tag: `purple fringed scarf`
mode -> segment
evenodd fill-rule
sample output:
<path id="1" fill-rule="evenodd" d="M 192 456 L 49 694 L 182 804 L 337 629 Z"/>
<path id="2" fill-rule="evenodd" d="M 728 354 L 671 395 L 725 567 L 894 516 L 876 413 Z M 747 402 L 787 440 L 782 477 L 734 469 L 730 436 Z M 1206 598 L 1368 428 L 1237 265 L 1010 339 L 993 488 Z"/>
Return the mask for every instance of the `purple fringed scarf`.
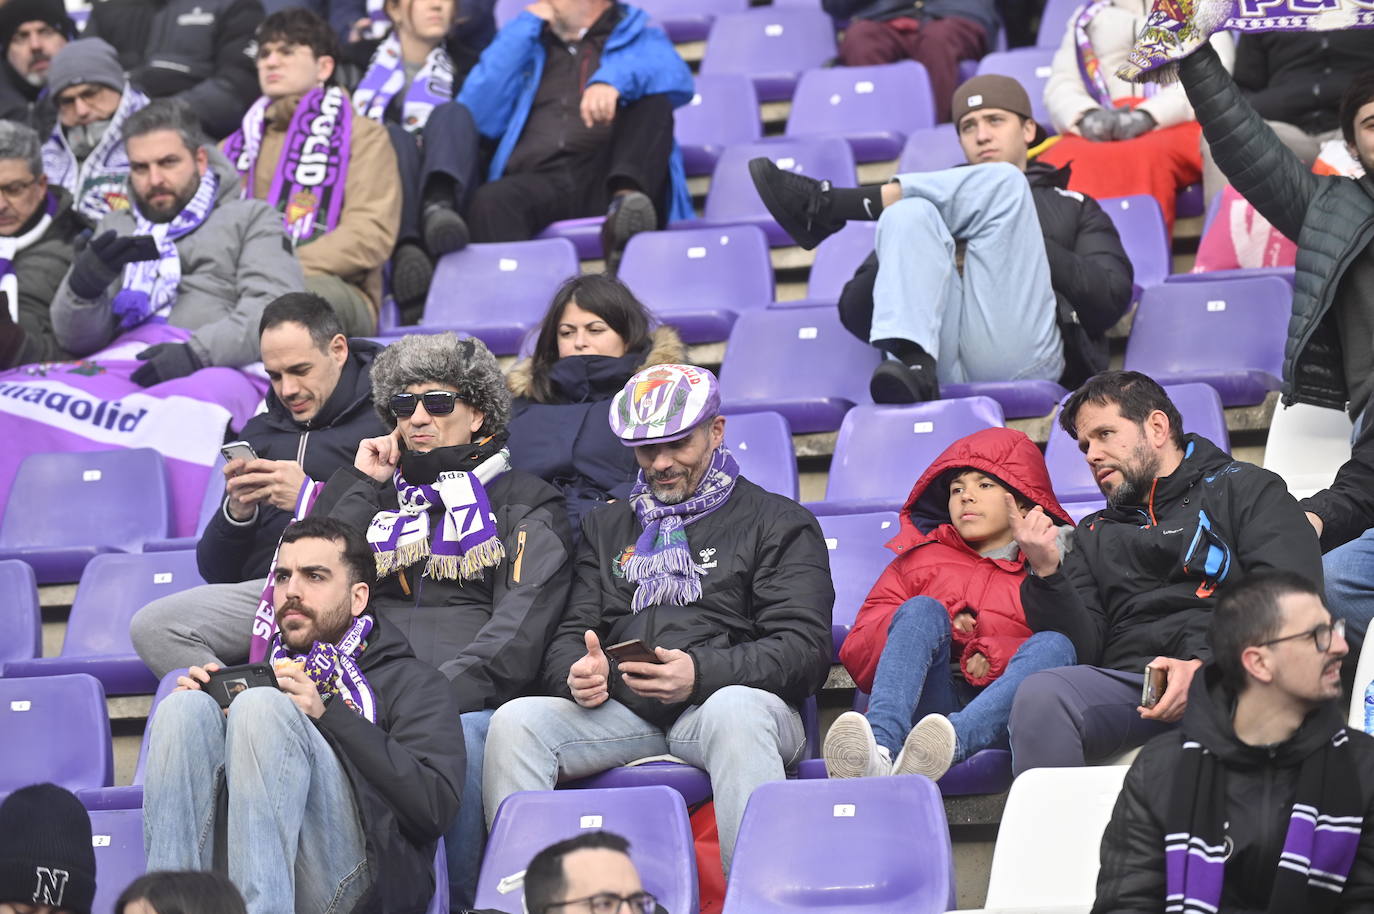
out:
<path id="1" fill-rule="evenodd" d="M 256 611 L 251 635 L 249 660 L 253 663 L 264 662 L 277 631 L 274 598 L 274 577 L 280 546 L 280 541 L 271 560 L 264 588 Z M 302 519 L 308 515 L 324 485 L 306 477 L 298 494 L 292 522 Z"/>
<path id="2" fill-rule="evenodd" d="M 721 444 L 713 453 L 710 465 L 693 495 L 681 503 L 670 505 L 661 504 L 653 495 L 641 471 L 630 495 L 630 502 L 643 529 L 635 544 L 634 553 L 624 564 L 625 579 L 638 585 L 631 604 L 632 611 L 636 613 L 649 606 L 663 604 L 688 605 L 701 597 L 700 576 L 704 571 L 693 562 L 687 543 L 686 526 L 712 513 L 728 500 L 739 474 L 738 464 L 725 445 Z"/>
<path id="3" fill-rule="evenodd" d="M 343 207 L 350 153 L 353 110 L 343 89 L 335 86 L 309 91 L 302 96 L 292 116 L 265 202 L 283 212 L 286 232 L 298 247 L 336 228 Z M 243 178 L 243 196 L 250 199 L 254 193 L 256 168 L 265 127 L 266 111 L 273 101 L 263 96 L 246 113 L 238 130 L 224 141 L 224 152 Z"/>
<path id="4" fill-rule="evenodd" d="M 447 471 L 440 473 L 433 485 L 412 485 L 405 480 L 398 466 L 393 478 L 398 494 L 399 511 L 378 511 L 369 526 L 367 538 L 374 551 L 379 579 L 427 558 L 423 576 L 443 580 L 474 580 L 480 578 L 486 569 L 499 565 L 506 554 L 484 484 L 510 468 L 509 451 L 503 448 L 471 471 Z M 430 508 L 442 506 L 443 521 L 440 529 L 431 535 Z"/>
<path id="5" fill-rule="evenodd" d="M 1288 914 L 1299 911 L 1315 914 L 1334 911 L 1357 852 L 1363 820 L 1356 773 L 1348 752 L 1348 733 L 1341 727 L 1324 747 L 1305 758 L 1299 771 L 1296 795 L 1268 907 L 1271 914 Z M 1227 857 L 1225 768 L 1210 751 L 1194 740 L 1184 740 L 1165 836 L 1166 908 L 1167 914 L 1215 914 L 1220 905 Z"/>
<path id="6" fill-rule="evenodd" d="M 442 45 L 432 50 L 406 90 L 402 106 L 402 126 L 409 134 L 421 133 L 434 107 L 454 100 L 454 70 L 451 58 Z M 377 48 L 360 83 L 353 94 L 354 109 L 357 114 L 381 123 L 387 108 L 393 98 L 405 85 L 406 78 L 399 39 L 392 32 Z"/>
<path id="7" fill-rule="evenodd" d="M 17 323 L 18 319 L 18 279 L 14 266 L 15 257 L 41 238 L 50 226 L 57 211 L 57 201 L 56 194 L 50 190 L 46 197 L 44 214 L 32 229 L 21 235 L 16 236 L 0 237 L 0 293 L 6 295 L 11 321 Z"/>
<path id="8" fill-rule="evenodd" d="M 374 625 L 374 620 L 365 614 L 357 617 L 337 644 L 316 641 L 305 655 L 289 653 L 279 634 L 273 639 L 270 654 L 271 664 L 300 663 L 304 672 L 316 685 L 317 691 L 323 696 L 336 695 L 354 711 L 372 723 L 376 722 L 377 710 L 376 695 L 357 663 L 366 646 L 366 639 Z"/>
<path id="9" fill-rule="evenodd" d="M 130 263 L 123 273 L 123 289 L 113 297 L 112 310 L 119 319 L 121 328 L 130 329 L 171 308 L 175 300 L 181 277 L 181 265 L 175 241 L 198 228 L 214 208 L 219 183 L 217 174 L 210 168 L 202 177 L 197 191 L 189 202 L 170 222 L 152 223 L 135 207 L 133 211 L 136 223 L 135 234 L 152 236 L 158 246 L 158 259 Z"/>

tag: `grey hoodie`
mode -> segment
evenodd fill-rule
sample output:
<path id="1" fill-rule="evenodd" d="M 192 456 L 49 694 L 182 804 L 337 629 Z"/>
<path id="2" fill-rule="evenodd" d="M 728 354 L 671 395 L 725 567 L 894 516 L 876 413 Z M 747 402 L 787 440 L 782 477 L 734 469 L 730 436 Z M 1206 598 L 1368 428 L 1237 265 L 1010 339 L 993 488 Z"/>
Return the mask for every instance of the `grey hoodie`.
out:
<path id="1" fill-rule="evenodd" d="M 207 146 L 211 166 L 220 182 L 214 208 L 201 226 L 176 241 L 182 274 L 177 297 L 168 317 L 169 324 L 193 330 L 189 343 L 205 365 L 240 366 L 259 360 L 258 324 L 265 306 L 284 293 L 304 290 L 304 277 L 284 231 L 280 212 L 262 201 L 240 199 L 241 182 L 237 173 L 219 150 Z M 52 303 L 52 323 L 61 347 L 78 356 L 87 355 L 110 343 L 120 332 L 111 308 L 111 301 L 120 288 L 120 281 L 113 282 L 95 301 L 83 299 L 71 291 L 69 271 Z M 129 209 L 106 214 L 94 234 L 114 229 L 120 236 L 136 234 L 135 217 Z"/>

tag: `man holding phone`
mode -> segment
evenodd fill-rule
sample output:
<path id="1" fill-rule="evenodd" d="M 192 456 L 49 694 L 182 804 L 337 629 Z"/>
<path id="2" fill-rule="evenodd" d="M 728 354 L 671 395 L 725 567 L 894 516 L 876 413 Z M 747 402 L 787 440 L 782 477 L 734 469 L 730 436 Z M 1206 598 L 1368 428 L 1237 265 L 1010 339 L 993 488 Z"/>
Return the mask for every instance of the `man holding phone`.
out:
<path id="1" fill-rule="evenodd" d="M 633 447 L 641 471 L 629 499 L 600 508 L 584 517 L 572 596 L 543 662 L 543 685 L 553 697 L 520 698 L 498 709 L 491 722 L 484 771 L 484 807 L 490 821 L 504 798 L 515 791 L 553 788 L 557 777 L 579 778 L 645 757 L 671 753 L 711 774 L 723 865 L 727 870 L 748 795 L 758 784 L 781 779 L 805 749 L 799 706 L 824 683 L 831 661 L 830 619 L 834 597 L 826 546 L 814 516 L 790 499 L 767 492 L 743 477 L 724 442 L 726 419 L 720 415 L 719 383 L 711 372 L 691 365 L 655 365 L 632 376 L 610 406 L 610 426 L 626 447 Z"/>
<path id="2" fill-rule="evenodd" d="M 252 676 L 233 675 L 251 685 L 230 696 L 227 709 L 204 690 L 219 666 L 192 667 L 153 716 L 144 799 L 145 841 L 149 870 L 210 870 L 219 851 L 227 858 L 229 876 L 243 894 L 250 914 L 266 914 L 293 907 L 297 911 L 356 910 L 395 912 L 424 910 L 434 891 L 433 861 L 437 840 L 458 812 L 464 764 L 462 735 L 452 724 L 458 706 L 444 676 L 416 658 L 400 633 L 368 609 L 375 572 L 371 551 L 361 533 L 334 519 L 310 517 L 286 529 L 273 574 L 273 601 L 278 629 L 270 650 L 277 688 L 261 687 Z M 217 798 L 222 786 L 227 794 L 227 823 L 219 821 Z M 228 848 L 214 846 L 223 834 Z"/>

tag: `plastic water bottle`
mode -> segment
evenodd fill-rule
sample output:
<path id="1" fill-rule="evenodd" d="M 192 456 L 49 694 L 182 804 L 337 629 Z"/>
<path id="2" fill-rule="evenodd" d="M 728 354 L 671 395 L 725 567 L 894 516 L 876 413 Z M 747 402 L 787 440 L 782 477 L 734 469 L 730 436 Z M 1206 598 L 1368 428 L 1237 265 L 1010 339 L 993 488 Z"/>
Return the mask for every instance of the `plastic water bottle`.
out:
<path id="1" fill-rule="evenodd" d="M 1368 734 L 1374 735 L 1374 681 L 1371 681 L 1366 688 L 1364 698 L 1364 731 Z"/>

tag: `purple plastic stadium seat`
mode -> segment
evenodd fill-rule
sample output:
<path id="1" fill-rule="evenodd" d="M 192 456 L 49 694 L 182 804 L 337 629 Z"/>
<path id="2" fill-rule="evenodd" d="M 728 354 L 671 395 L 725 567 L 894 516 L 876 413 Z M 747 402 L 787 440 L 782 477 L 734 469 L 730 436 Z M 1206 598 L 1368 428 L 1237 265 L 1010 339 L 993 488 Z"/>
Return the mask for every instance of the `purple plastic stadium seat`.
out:
<path id="1" fill-rule="evenodd" d="M 216 460 L 209 475 L 203 497 L 195 536 L 148 541 L 143 544 L 142 552 L 167 552 L 189 550 L 194 550 L 197 546 L 199 538 L 223 503 L 225 492 L 225 482 L 222 472 L 225 462 L 221 454 Z"/>
<path id="2" fill-rule="evenodd" d="M 811 69 L 802 74 L 795 91 L 785 133 L 788 137 L 821 136 L 839 136 L 849 142 L 857 162 L 887 161 L 898 157 L 908 136 L 914 131 L 935 126 L 935 106 L 929 76 L 924 66 L 912 59 L 886 65 Z"/>
<path id="3" fill-rule="evenodd" d="M 994 794 L 1008 790 L 1013 780 L 1010 751 L 1005 749 L 986 749 L 975 753 L 964 761 L 952 766 L 940 780 L 938 786 L 943 796 L 956 796 Z"/>
<path id="4" fill-rule="evenodd" d="M 685 172 L 688 176 L 710 175 L 725 147 L 733 144 L 755 142 L 761 138 L 759 104 L 752 80 L 744 74 L 732 73 L 698 75 L 695 80 L 695 93 L 692 101 L 674 111 L 674 134 L 682 153 Z"/>
<path id="5" fill-rule="evenodd" d="M 647 786 L 614 790 L 540 791 L 519 792 L 506 798 L 497 811 L 483 859 L 474 907 L 513 911 L 520 910 L 520 883 L 511 884 L 509 878 L 524 871 L 536 853 L 551 844 L 577 835 L 585 830 L 604 830 L 621 835 L 630 841 L 630 853 L 647 891 L 655 895 L 664 908 L 676 914 L 696 914 L 699 902 L 694 847 L 686 808 L 679 794 L 665 786 Z"/>
<path id="6" fill-rule="evenodd" d="M 766 232 L 773 247 L 796 244 L 775 222 L 760 198 L 749 175 L 748 164 L 750 159 L 765 156 L 771 159 L 781 168 L 819 179 L 828 179 L 837 187 L 855 187 L 855 165 L 850 147 L 843 139 L 833 138 L 788 139 L 729 146 L 721 155 L 716 164 L 705 205 L 703 220 L 691 226 L 683 223 L 683 228 L 695 227 L 701 223 L 720 225 L 750 224 L 759 226 Z"/>
<path id="7" fill-rule="evenodd" d="M 41 613 L 33 570 L 27 563 L 15 560 L 0 561 L 0 631 L 5 631 L 5 637 L 0 640 L 0 667 L 11 661 L 27 660 L 41 655 L 42 648 Z"/>
<path id="8" fill-rule="evenodd" d="M 1051 64 L 1055 51 L 1051 48 L 1030 47 L 988 54 L 978 63 L 978 75 L 994 74 L 1003 75 L 1016 79 L 1027 92 L 1031 100 L 1032 114 L 1035 120 L 1049 132 L 1054 133 L 1052 121 L 1043 100 L 1045 86 L 1051 74 Z"/>
<path id="9" fill-rule="evenodd" d="M 908 137 L 900 157 L 898 167 L 898 174 L 943 170 L 966 164 L 967 160 L 960 144 L 955 126 L 951 123 L 945 123 L 913 132 Z"/>
<path id="10" fill-rule="evenodd" d="M 152 600 L 205 583 L 199 573 L 194 551 L 173 552 L 100 555 L 91 561 L 83 574 L 72 608 L 60 656 L 7 663 L 3 668 L 5 677 L 29 677 L 81 672 L 91 674 L 101 681 L 108 695 L 149 694 L 157 688 L 157 680 L 134 651 L 129 632 L 131 616 Z"/>
<path id="11" fill-rule="evenodd" d="M 1043 11 L 1038 30 L 1036 46 L 1042 48 L 1055 49 L 1059 47 L 1068 29 L 1071 16 L 1084 5 L 1082 0 L 1048 0 Z"/>
<path id="12" fill-rule="evenodd" d="M 97 883 L 95 897 L 91 910 L 95 914 L 110 914 L 121 893 L 135 879 L 145 874 L 147 866 L 144 845 L 142 808 L 90 811 L 93 850 L 95 855 Z"/>
<path id="13" fill-rule="evenodd" d="M 493 244 L 474 244 L 439 259 L 421 322 L 425 327 L 461 329 L 484 341 L 496 355 L 514 354 L 524 332 L 542 318 L 556 290 L 566 279 L 579 273 L 579 261 L 573 244 L 564 238 Z"/>
<path id="14" fill-rule="evenodd" d="M 1291 287 L 1295 281 L 1295 266 L 1277 266 L 1273 267 L 1242 268 L 1194 273 L 1173 274 L 1167 278 L 1167 283 L 1212 282 L 1226 280 L 1269 277 L 1275 277 L 1286 281 Z"/>
<path id="15" fill-rule="evenodd" d="M 0 559 L 21 559 L 33 566 L 38 584 L 69 583 L 78 580 L 85 565 L 98 553 L 138 551 L 145 541 L 167 538 L 170 513 L 167 479 L 161 454 L 149 448 L 63 453 L 33 454 L 24 459 L 16 475 L 0 527 Z M 80 505 L 79 515 L 63 506 Z"/>
<path id="16" fill-rule="evenodd" d="M 163 700 L 176 689 L 178 678 L 187 672 L 185 667 L 170 672 L 161 679 L 155 692 L 145 724 L 138 758 L 131 785 L 91 788 L 78 791 L 79 797 L 88 810 L 141 808 L 144 782 L 153 722 L 157 710 Z"/>
<path id="17" fill-rule="evenodd" d="M 1176 200 L 1176 217 L 1181 218 L 1190 218 L 1204 215 L 1206 210 L 1205 199 L 1203 193 L 1203 188 L 1201 182 L 1196 182 L 1187 186 L 1179 191 Z"/>
<path id="18" fill-rule="evenodd" d="M 1068 392 L 1055 381 L 1041 380 L 975 382 L 941 385 L 942 398 L 988 397 L 998 402 L 1006 418 L 1020 418 L 1046 416 Z"/>
<path id="19" fill-rule="evenodd" d="M 773 412 L 731 414 L 727 418 L 725 441 L 740 467 L 742 475 L 766 490 L 796 500 L 799 494 L 797 468 L 790 428 L 782 416 Z"/>
<path id="20" fill-rule="evenodd" d="M 654 22 L 658 23 L 675 43 L 706 40 L 716 16 L 748 10 L 749 0 L 639 0 L 638 5 L 650 14 Z"/>
<path id="21" fill-rule="evenodd" d="M 601 240 L 601 230 L 606 218 L 602 215 L 557 221 L 546 227 L 536 238 L 537 240 L 566 239 L 572 243 L 580 260 L 598 259 L 604 256 Z"/>
<path id="22" fill-rule="evenodd" d="M 832 617 L 833 658 L 837 661 L 840 648 L 855 620 L 859 610 L 880 575 L 895 556 L 886 547 L 886 543 L 900 531 L 899 515 L 893 511 L 876 513 L 823 516 L 819 519 L 829 554 L 831 575 L 836 594 Z"/>
<path id="23" fill-rule="evenodd" d="M 1100 205 L 1112 220 L 1120 236 L 1123 247 L 1134 268 L 1134 283 L 1138 291 L 1143 290 L 1162 283 L 1171 272 L 1171 258 L 1168 232 L 1158 202 L 1147 194 L 1099 200 Z"/>
<path id="24" fill-rule="evenodd" d="M 429 906 L 425 914 L 449 914 L 450 890 L 447 861 L 444 841 L 442 836 L 437 843 L 434 865 L 435 893 Z"/>
<path id="25" fill-rule="evenodd" d="M 1001 406 L 987 397 L 972 397 L 900 406 L 867 405 L 854 407 L 845 417 L 840 428 L 829 473 L 825 501 L 806 505 L 819 515 L 901 510 L 912 488 L 929 464 L 956 440 L 981 429 L 1005 425 Z"/>
<path id="26" fill-rule="evenodd" d="M 1288 321 L 1291 314 L 1292 288 L 1283 279 L 1268 277 L 1217 282 L 1168 284 L 1147 290 L 1136 313 L 1124 360 L 1125 369 L 1146 372 L 1162 384 L 1198 381 L 1214 386 L 1226 407 L 1258 404 L 1280 385 Z"/>
<path id="27" fill-rule="evenodd" d="M 16 679 L 0 678 L 0 746 L 6 747 L 4 765 L 0 767 L 0 796 L 32 783 L 51 782 L 73 791 L 110 785 L 113 774 L 111 738 L 104 693 L 98 680 L 84 673 L 49 677 Z"/>
<path id="28" fill-rule="evenodd" d="M 868 381 L 880 357 L 876 350 L 850 335 L 841 325 L 833 307 L 770 309 L 743 312 L 734 326 L 720 370 L 721 394 L 724 412 L 776 411 L 786 418 L 794 435 L 838 429 L 844 416 L 856 403 L 868 401 Z"/>
<path id="29" fill-rule="evenodd" d="M 836 54 L 835 29 L 832 19 L 819 9 L 799 7 L 764 7 L 743 12 L 721 15 L 716 18 L 707 41 L 700 69 L 701 74 L 742 73 L 749 75 L 754 82 L 760 101 L 790 100 L 801 72 L 827 64 Z"/>
<path id="30" fill-rule="evenodd" d="M 816 249 L 815 257 L 808 277 L 807 298 L 774 302 L 769 307 L 782 308 L 825 306 L 832 307 L 838 302 L 842 289 L 863 262 L 874 250 L 876 222 L 856 221 L 848 223 L 839 231 L 823 241 Z"/>
<path id="31" fill-rule="evenodd" d="M 680 794 L 685 804 L 691 808 L 712 797 L 712 788 L 709 776 L 704 770 L 684 763 L 665 760 L 656 760 L 612 768 L 586 777 L 564 781 L 558 784 L 559 789 L 583 790 L 588 789 L 619 789 L 652 786 L 666 786 Z"/>
<path id="32" fill-rule="evenodd" d="M 774 282 L 768 240 L 763 231 L 755 226 L 743 225 L 641 233 L 632 237 L 626 246 L 618 277 L 662 322 L 674 326 L 686 343 L 716 342 L 727 339 L 740 311 L 766 308 L 773 296 Z"/>
<path id="33" fill-rule="evenodd" d="M 955 907 L 952 850 L 943 804 L 936 786 L 926 778 L 914 776 L 839 780 L 796 780 L 762 784 L 751 795 L 740 827 L 724 909 L 725 914 L 752 914 L 761 910 L 781 914 L 819 910 L 842 910 L 850 914 L 935 914 Z"/>

